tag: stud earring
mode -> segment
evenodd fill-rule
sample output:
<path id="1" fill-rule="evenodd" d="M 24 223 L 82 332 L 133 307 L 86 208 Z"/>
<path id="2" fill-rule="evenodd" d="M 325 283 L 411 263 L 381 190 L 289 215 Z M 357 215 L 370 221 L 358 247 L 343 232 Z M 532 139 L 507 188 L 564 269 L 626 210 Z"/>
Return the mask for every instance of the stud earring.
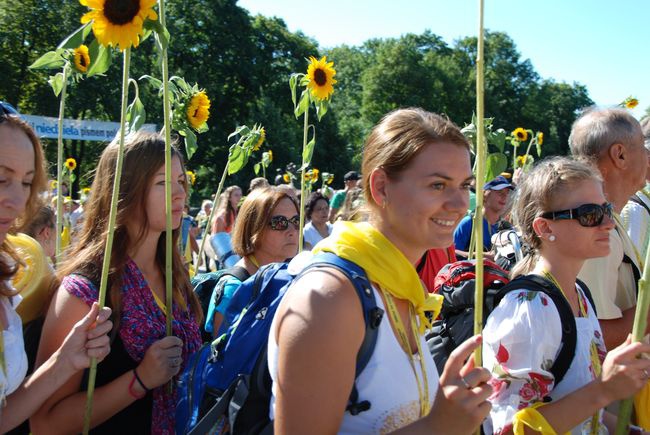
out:
<path id="1" fill-rule="evenodd" d="M 549 237 L 549 241 L 552 242 L 554 242 L 556 239 L 555 235 L 550 235 Z"/>

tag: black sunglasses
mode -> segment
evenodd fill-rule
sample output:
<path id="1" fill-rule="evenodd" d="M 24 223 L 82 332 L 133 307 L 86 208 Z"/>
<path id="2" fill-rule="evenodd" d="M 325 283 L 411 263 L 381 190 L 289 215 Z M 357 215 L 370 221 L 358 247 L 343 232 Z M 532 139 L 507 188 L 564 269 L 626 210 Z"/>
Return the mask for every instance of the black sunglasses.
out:
<path id="1" fill-rule="evenodd" d="M 576 219 L 581 226 L 586 227 L 595 227 L 601 224 L 606 215 L 609 219 L 613 219 L 613 208 L 611 203 L 607 202 L 601 205 L 595 204 L 585 204 L 573 209 L 543 213 L 540 217 L 555 220 L 572 219 Z"/>
<path id="2" fill-rule="evenodd" d="M 291 223 L 297 231 L 299 228 L 300 216 L 296 215 L 290 218 L 280 215 L 276 216 L 272 216 L 269 224 L 272 230 L 280 231 L 284 231 L 288 229 Z"/>

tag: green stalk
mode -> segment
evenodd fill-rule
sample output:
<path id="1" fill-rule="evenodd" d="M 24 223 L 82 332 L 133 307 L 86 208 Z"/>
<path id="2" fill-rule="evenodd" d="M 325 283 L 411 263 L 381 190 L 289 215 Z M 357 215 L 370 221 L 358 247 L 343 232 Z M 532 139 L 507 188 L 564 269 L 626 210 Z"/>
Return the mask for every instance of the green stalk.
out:
<path id="1" fill-rule="evenodd" d="M 303 147 L 302 148 L 302 159 L 301 186 L 300 209 L 299 240 L 299 247 L 298 251 L 299 253 L 303 251 L 303 233 L 305 213 L 304 207 L 305 203 L 305 180 L 306 164 L 304 155 L 307 143 L 308 129 L 308 118 L 309 108 L 307 108 L 304 113 Z"/>
<path id="2" fill-rule="evenodd" d="M 123 162 L 126 122 L 126 114 L 128 95 L 129 74 L 131 50 L 130 47 L 124 50 L 122 91 L 121 108 L 119 139 L 119 150 L 116 165 L 109 217 L 108 232 L 103 260 L 98 299 L 100 308 L 104 307 L 107 288 L 108 277 L 111 260 L 114 234 L 120 190 L 120 185 Z M 86 407 L 85 410 L 83 434 L 87 435 L 89 431 L 92 412 L 94 387 L 96 378 L 97 364 L 96 358 L 92 358 L 89 373 Z"/>
<path id="3" fill-rule="evenodd" d="M 261 164 L 263 172 L 263 176 L 266 180 L 266 167 L 262 162 Z"/>
<path id="4" fill-rule="evenodd" d="M 525 153 L 522 167 L 526 164 L 529 153 L 535 137 L 533 136 L 529 142 L 528 147 L 527 145 L 526 153 Z M 513 172 L 515 168 L 515 167 L 513 164 Z"/>
<path id="5" fill-rule="evenodd" d="M 163 91 L 163 104 L 164 120 L 165 142 L 165 172 L 166 222 L 165 255 L 165 276 L 166 332 L 167 336 L 172 335 L 172 270 L 172 255 L 173 251 L 172 234 L 172 212 L 171 189 L 171 126 L 169 90 L 168 53 L 167 47 L 162 44 L 161 62 Z M 159 12 L 160 22 L 163 28 L 165 28 L 165 17 L 164 0 L 159 0 Z"/>
<path id="6" fill-rule="evenodd" d="M 62 252 L 62 241 L 61 239 L 63 227 L 63 206 L 62 183 L 63 173 L 62 175 L 63 159 L 63 124 L 67 86 L 68 74 L 70 67 L 67 62 L 63 69 L 63 83 L 61 92 L 58 125 L 57 160 L 57 199 L 56 222 L 55 258 L 57 265 L 60 261 Z"/>
<path id="7" fill-rule="evenodd" d="M 202 257 L 204 249 L 204 245 L 211 227 L 211 223 L 217 207 L 218 209 L 221 192 L 225 183 L 225 180 L 227 176 L 229 163 L 227 162 L 222 175 L 217 191 L 214 197 L 213 204 L 202 238 L 198 254 L 198 263 L 200 264 Z M 209 264 L 206 264 L 206 272 L 209 272 Z M 197 266 L 197 273 L 198 271 L 198 264 Z"/>
<path id="8" fill-rule="evenodd" d="M 483 255 L 483 188 L 485 173 L 485 161 L 486 149 L 484 125 L 484 28 L 484 0 L 479 0 L 479 28 L 477 54 L 477 80 L 476 84 L 477 102 L 477 142 L 476 201 L 476 209 L 473 226 L 476 256 L 475 304 L 474 317 L 474 334 L 481 334 L 483 327 L 483 284 L 484 280 Z M 482 367 L 482 345 L 474 350 L 474 362 L 476 367 Z"/>
<path id="9" fill-rule="evenodd" d="M 633 340 L 635 342 L 641 341 L 644 337 L 647 326 L 647 319 L 650 302 L 650 248 L 646 252 L 642 278 L 638 282 L 638 296 L 632 332 Z M 621 402 L 619 409 L 616 431 L 616 435 L 620 435 L 627 434 L 633 406 L 633 398 L 629 398 Z"/>

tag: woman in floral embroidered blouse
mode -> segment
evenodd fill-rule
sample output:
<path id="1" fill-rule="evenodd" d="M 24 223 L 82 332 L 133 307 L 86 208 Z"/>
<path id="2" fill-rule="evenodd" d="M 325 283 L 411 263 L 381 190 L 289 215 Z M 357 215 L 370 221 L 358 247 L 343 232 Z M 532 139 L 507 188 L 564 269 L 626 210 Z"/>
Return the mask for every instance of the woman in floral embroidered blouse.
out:
<path id="1" fill-rule="evenodd" d="M 492 385 L 495 390 L 490 398 L 493 407 L 485 429 L 500 434 L 514 432 L 523 433 L 524 427 L 537 426 L 556 433 L 590 433 L 592 427 L 604 434 L 615 426 L 615 416 L 602 415 L 601 409 L 612 402 L 630 396 L 647 382 L 650 361 L 635 359 L 640 352 L 650 350 L 648 345 L 627 342 L 607 354 L 596 315 L 585 294 L 586 290 L 576 283 L 578 273 L 585 259 L 607 255 L 609 251 L 609 232 L 614 226 L 610 207 L 604 196 L 601 181 L 592 167 L 566 158 L 555 158 L 542 162 L 529 173 L 520 187 L 514 209 L 515 223 L 534 252 L 514 268 L 513 275 L 536 274 L 550 281 L 563 292 L 575 316 L 577 335 L 575 356 L 564 378 L 556 386 L 550 368 L 559 352 L 562 336 L 560 316 L 552 300 L 544 294 L 524 289 L 508 293 L 488 318 L 484 332 L 483 365 L 493 373 Z"/>
<path id="2" fill-rule="evenodd" d="M 173 303 L 172 336 L 165 337 L 165 206 L 164 139 L 158 135 L 139 133 L 128 138 L 126 143 L 107 298 L 107 303 L 113 308 L 115 325 L 111 353 L 98 367 L 91 428 L 93 433 L 140 433 L 173 434 L 176 397 L 166 386 L 183 367 L 188 356 L 201 345 L 198 326 L 200 306 L 193 293 L 179 250 L 173 250 Z M 67 255 L 67 260 L 60 270 L 61 285 L 49 308 L 39 349 L 39 359 L 47 357 L 78 318 L 88 311 L 90 305 L 97 297 L 107 231 L 108 219 L 118 144 L 114 141 L 104 151 L 98 165 L 92 188 L 93 194 L 87 203 L 85 224 L 79 241 Z M 31 421 L 35 433 L 76 433 L 81 432 L 86 394 L 87 372 L 80 371 L 49 400 Z M 172 155 L 172 196 L 173 242 L 176 247 L 187 189 L 187 181 L 180 154 L 174 147 Z"/>

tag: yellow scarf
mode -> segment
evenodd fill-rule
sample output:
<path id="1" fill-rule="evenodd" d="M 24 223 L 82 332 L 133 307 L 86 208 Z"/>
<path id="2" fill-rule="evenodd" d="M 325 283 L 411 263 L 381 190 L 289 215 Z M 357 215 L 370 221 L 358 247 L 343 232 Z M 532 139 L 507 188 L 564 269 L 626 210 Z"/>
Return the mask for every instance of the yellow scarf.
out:
<path id="1" fill-rule="evenodd" d="M 423 285 L 414 267 L 407 259 L 401 251 L 376 229 L 367 222 L 338 222 L 332 234 L 317 244 L 313 250 L 314 253 L 323 252 L 332 252 L 340 257 L 353 262 L 364 269 L 370 281 L 376 283 L 396 298 L 409 301 L 413 306 L 420 320 L 420 334 L 431 325 L 425 313 L 433 311 L 433 318 L 436 318 L 442 305 L 442 296 L 429 294 Z"/>

